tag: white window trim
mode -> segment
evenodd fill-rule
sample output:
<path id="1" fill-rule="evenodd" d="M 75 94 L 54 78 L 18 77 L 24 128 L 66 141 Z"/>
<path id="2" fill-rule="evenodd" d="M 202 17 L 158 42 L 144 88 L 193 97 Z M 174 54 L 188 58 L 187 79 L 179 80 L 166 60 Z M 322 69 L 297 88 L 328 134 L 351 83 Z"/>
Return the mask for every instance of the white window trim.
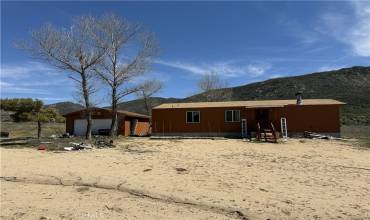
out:
<path id="1" fill-rule="evenodd" d="M 240 122 L 240 110 L 236 110 L 228 109 L 230 110 L 225 110 L 225 113 L 224 122 L 228 123 L 239 122 Z M 232 112 L 232 120 L 230 121 L 227 120 L 227 112 L 230 111 Z M 235 121 L 234 120 L 234 114 L 235 112 L 239 112 L 239 120 Z"/>
<path id="2" fill-rule="evenodd" d="M 186 111 L 186 123 L 189 124 L 200 123 L 201 117 L 200 111 Z M 188 112 L 192 112 L 192 121 L 194 121 L 194 116 L 193 112 L 198 112 L 199 116 L 199 122 L 188 122 L 187 118 L 188 120 Z"/>

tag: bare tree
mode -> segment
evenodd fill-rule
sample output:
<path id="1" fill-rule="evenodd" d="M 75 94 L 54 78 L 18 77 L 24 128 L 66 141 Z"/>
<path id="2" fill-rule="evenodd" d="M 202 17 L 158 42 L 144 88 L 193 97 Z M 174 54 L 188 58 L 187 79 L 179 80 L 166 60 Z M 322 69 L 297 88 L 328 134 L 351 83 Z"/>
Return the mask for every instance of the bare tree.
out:
<path id="1" fill-rule="evenodd" d="M 221 79 L 220 75 L 216 74 L 218 73 L 211 72 L 204 75 L 202 77 L 198 82 L 197 86 L 202 95 L 206 101 L 218 101 L 229 100 L 231 97 L 231 90 L 224 90 L 223 88 L 227 87 L 227 84 L 225 80 Z"/>
<path id="2" fill-rule="evenodd" d="M 91 139 L 91 128 L 92 124 L 91 111 L 90 95 L 92 88 L 90 84 L 91 72 L 92 68 L 101 61 L 105 53 L 105 48 L 99 46 L 92 36 L 96 35 L 95 31 L 96 21 L 92 16 L 82 16 L 76 18 L 73 23 L 68 29 L 62 28 L 57 28 L 49 24 L 45 25 L 38 29 L 33 30 L 31 35 L 32 39 L 19 45 L 22 48 L 27 50 L 36 58 L 38 58 L 60 69 L 68 71 L 72 73 L 69 77 L 79 85 L 79 93 L 81 93 L 84 101 L 87 124 L 86 133 L 86 139 Z"/>
<path id="3" fill-rule="evenodd" d="M 153 56 L 156 54 L 157 49 L 155 41 L 152 34 L 144 31 L 140 25 L 133 23 L 121 18 L 114 14 L 105 14 L 97 21 L 98 28 L 96 39 L 107 52 L 105 58 L 101 64 L 96 68 L 94 70 L 104 83 L 110 87 L 111 91 L 112 120 L 110 134 L 113 139 L 115 137 L 117 130 L 117 105 L 122 98 L 139 90 L 138 85 L 133 85 L 132 80 L 137 77 L 145 73 L 150 67 Z M 126 54 L 123 53 L 123 49 L 126 49 Z"/>
<path id="4" fill-rule="evenodd" d="M 153 79 L 154 80 L 148 80 L 144 81 L 142 85 L 140 85 L 139 89 L 136 93 L 136 94 L 138 98 L 143 100 L 146 112 L 147 115 L 151 115 L 151 110 L 153 106 L 153 104 L 150 98 L 155 94 L 159 92 L 163 87 L 163 83 L 162 81 Z"/>

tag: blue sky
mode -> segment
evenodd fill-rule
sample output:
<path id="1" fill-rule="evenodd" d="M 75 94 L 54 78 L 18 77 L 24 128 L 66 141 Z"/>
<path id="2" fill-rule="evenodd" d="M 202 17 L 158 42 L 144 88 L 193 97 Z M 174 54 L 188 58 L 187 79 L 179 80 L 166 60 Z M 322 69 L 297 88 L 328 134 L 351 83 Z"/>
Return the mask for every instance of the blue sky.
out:
<path id="1" fill-rule="evenodd" d="M 197 93 L 196 82 L 204 73 L 215 72 L 220 74 L 230 87 L 278 77 L 289 76 L 353 66 L 370 66 L 370 2 L 314 2 L 151 2 L 1 2 L 1 97 L 29 97 L 43 99 L 47 104 L 62 101 L 76 101 L 74 94 L 76 87 L 68 77 L 68 73 L 56 69 L 38 60 L 33 59 L 25 52 L 14 48 L 13 43 L 19 40 L 29 38 L 30 30 L 48 22 L 58 26 L 69 26 L 74 16 L 89 14 L 99 16 L 106 12 L 113 12 L 132 21 L 139 22 L 155 34 L 161 49 L 154 62 L 152 70 L 146 74 L 144 78 L 158 78 L 165 81 L 165 88 L 157 96 L 170 97 L 184 97 Z M 93 100 L 100 105 L 105 105 L 109 102 L 107 89 L 102 85 L 98 85 L 98 91 Z M 130 96 L 126 100 L 134 98 Z"/>

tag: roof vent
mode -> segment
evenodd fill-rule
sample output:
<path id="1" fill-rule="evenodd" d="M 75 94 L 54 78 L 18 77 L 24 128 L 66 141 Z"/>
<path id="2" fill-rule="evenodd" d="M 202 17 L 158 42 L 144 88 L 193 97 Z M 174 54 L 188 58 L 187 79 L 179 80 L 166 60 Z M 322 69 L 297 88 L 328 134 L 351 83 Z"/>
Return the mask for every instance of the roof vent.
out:
<path id="1" fill-rule="evenodd" d="M 298 105 L 302 105 L 303 103 L 302 94 L 303 93 L 299 91 L 295 94 L 296 98 L 296 104 Z"/>

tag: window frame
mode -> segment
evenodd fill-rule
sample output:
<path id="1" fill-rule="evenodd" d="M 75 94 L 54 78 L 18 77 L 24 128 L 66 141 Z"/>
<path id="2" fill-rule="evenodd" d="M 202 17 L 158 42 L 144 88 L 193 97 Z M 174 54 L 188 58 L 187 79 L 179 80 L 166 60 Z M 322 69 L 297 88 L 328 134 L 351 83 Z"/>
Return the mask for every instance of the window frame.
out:
<path id="1" fill-rule="evenodd" d="M 189 124 L 200 123 L 201 117 L 200 111 L 186 111 L 186 123 Z M 194 122 L 194 112 L 198 112 L 199 117 L 199 121 L 198 122 Z M 192 114 L 192 120 L 190 123 L 188 120 L 188 113 L 191 112 Z"/>
<path id="2" fill-rule="evenodd" d="M 228 109 L 226 110 L 225 111 L 224 118 L 224 122 L 228 123 L 232 123 L 239 122 L 241 121 L 240 114 L 240 110 L 236 109 Z M 232 112 L 231 116 L 232 120 L 230 121 L 227 120 L 227 112 L 231 112 L 230 111 Z M 238 120 L 234 120 L 235 112 L 238 112 L 239 118 Z"/>

